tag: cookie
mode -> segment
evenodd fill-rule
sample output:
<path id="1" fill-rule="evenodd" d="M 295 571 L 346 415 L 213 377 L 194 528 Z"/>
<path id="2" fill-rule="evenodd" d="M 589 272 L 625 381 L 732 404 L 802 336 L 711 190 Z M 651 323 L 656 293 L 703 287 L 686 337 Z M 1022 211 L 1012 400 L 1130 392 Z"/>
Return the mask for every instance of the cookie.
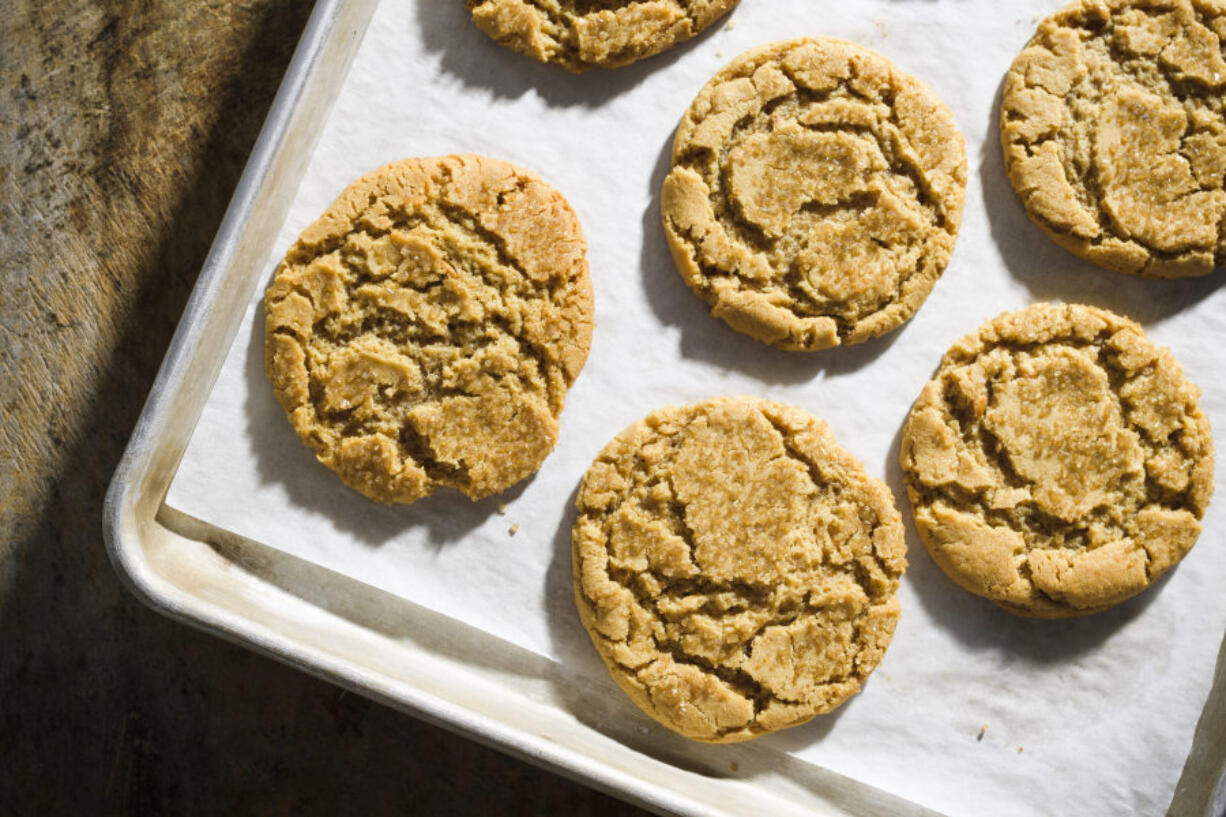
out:
<path id="1" fill-rule="evenodd" d="M 1031 219 L 1057 243 L 1082 258 L 1103 268 L 1151 277 L 1177 277 L 1207 274 L 1226 263 L 1226 125 L 1226 0 L 1080 0 L 1044 20 L 1012 66 L 1004 83 L 1000 128 L 1006 170 Z"/>
<path id="2" fill-rule="evenodd" d="M 266 371 L 295 431 L 346 484 L 375 500 L 408 504 L 448 485 L 475 499 L 499 492 L 533 474 L 555 445 L 565 394 L 585 362 L 592 333 L 592 298 L 584 239 L 575 214 L 560 194 L 532 174 L 504 162 L 475 155 L 405 160 L 384 166 L 351 185 L 288 251 L 266 293 Z"/>
<path id="3" fill-rule="evenodd" d="M 999 317 L 954 345 L 945 356 L 936 377 L 925 386 L 903 429 L 900 459 L 920 536 L 934 559 L 954 582 L 1020 616 L 1059 618 L 1098 612 L 1139 593 L 1178 562 L 1196 542 L 1213 489 L 1213 448 L 1207 419 L 1198 407 L 1198 389 L 1187 381 L 1169 350 L 1152 345 L 1138 324 L 1102 309 L 1076 305 L 1040 304 Z"/>
<path id="4" fill-rule="evenodd" d="M 858 691 L 885 653 L 900 613 L 895 593 L 906 564 L 901 518 L 888 488 L 838 445 L 827 425 L 795 407 L 745 397 L 719 399 L 656 411 L 617 436 L 601 452 L 581 482 L 573 531 L 573 571 L 578 614 L 615 680 L 648 715 L 685 736 L 707 742 L 744 741 L 832 710 Z"/>
<path id="5" fill-rule="evenodd" d="M 849 42 L 824 38 L 778 42 L 746 52 L 717 74 L 700 92 L 680 124 L 673 145 L 672 166 L 662 189 L 662 218 L 671 253 L 684 280 L 731 327 L 778 348 L 816 350 L 864 341 L 900 326 L 919 308 L 950 261 L 962 215 L 967 172 L 965 145 L 949 110 L 924 86 L 878 54 Z"/>
<path id="6" fill-rule="evenodd" d="M 519 53 L 543 62 L 553 62 L 577 74 L 595 67 L 619 67 L 659 53 L 697 35 L 734 6 L 739 0 L 533 0 L 466 0 L 474 23 L 491 38 Z"/>

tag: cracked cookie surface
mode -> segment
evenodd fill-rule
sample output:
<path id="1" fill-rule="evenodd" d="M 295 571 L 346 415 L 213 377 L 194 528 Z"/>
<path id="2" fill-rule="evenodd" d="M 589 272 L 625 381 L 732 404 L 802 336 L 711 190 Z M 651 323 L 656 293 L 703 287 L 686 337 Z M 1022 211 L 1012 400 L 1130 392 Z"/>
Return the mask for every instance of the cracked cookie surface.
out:
<path id="1" fill-rule="evenodd" d="M 687 284 L 731 327 L 772 345 L 792 350 L 815 350 L 865 341 L 898 327 L 917 311 L 950 261 L 962 215 L 967 172 L 964 141 L 949 110 L 925 86 L 876 53 L 846 41 L 822 37 L 774 43 L 746 52 L 717 74 L 697 96 L 681 122 L 674 141 L 671 170 L 662 186 L 662 219 L 674 261 Z"/>
<path id="2" fill-rule="evenodd" d="M 474 23 L 491 38 L 519 53 L 543 62 L 553 62 L 573 72 L 582 72 L 594 67 L 617 67 L 657 54 L 699 34 L 740 0 L 466 0 Z"/>
<path id="3" fill-rule="evenodd" d="M 749 398 L 719 398 L 696 404 L 659 410 L 622 432 L 604 448 L 582 480 L 572 541 L 575 596 L 581 619 L 615 680 L 646 713 L 677 732 L 703 742 L 744 741 L 832 710 L 856 692 L 884 655 L 900 613 L 895 593 L 906 565 L 902 523 L 888 488 L 838 445 L 827 425 L 796 407 Z"/>
<path id="4" fill-rule="evenodd" d="M 592 333 L 592 297 L 584 241 L 577 218 L 562 196 L 534 175 L 501 161 L 475 156 L 454 156 L 431 159 L 409 159 L 384 166 L 351 185 L 289 250 L 265 296 L 267 375 L 296 432 L 346 484 L 378 502 L 410 503 L 448 485 L 476 499 L 501 491 L 533 474 L 555 445 L 565 394 L 585 362 Z"/>
<path id="5" fill-rule="evenodd" d="M 1198 407 L 1199 394 L 1168 349 L 1153 346 L 1139 325 L 1105 310 L 1076 305 L 1041 304 L 1000 316 L 953 346 L 915 404 L 903 430 L 900 458 L 918 530 L 934 561 L 959 585 L 1019 615 L 1054 619 L 1097 612 L 1137 594 L 1179 561 L 1195 543 L 1213 490 L 1214 455 L 1208 420 Z"/>
<path id="6" fill-rule="evenodd" d="M 1226 1 L 1213 0 L 1087 0 L 1071 5 L 1044 20 L 1007 75 L 1002 96 L 1001 133 L 1006 170 L 1031 219 L 1058 244 L 1100 267 L 1152 277 L 1205 275 L 1226 264 L 1226 54 Z"/>

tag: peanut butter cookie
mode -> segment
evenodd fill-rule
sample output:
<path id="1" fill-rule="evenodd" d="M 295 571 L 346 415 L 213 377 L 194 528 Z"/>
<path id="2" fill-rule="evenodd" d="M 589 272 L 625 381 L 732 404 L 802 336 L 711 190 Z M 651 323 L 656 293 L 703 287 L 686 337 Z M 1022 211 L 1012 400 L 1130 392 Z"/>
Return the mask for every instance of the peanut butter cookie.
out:
<path id="1" fill-rule="evenodd" d="M 617 67 L 657 54 L 697 35 L 734 6 L 740 0 L 466 0 L 474 23 L 491 38 L 519 53 L 543 62 L 553 62 L 577 74 L 595 67 Z"/>
<path id="2" fill-rule="evenodd" d="M 1007 75 L 1003 93 L 1001 132 L 1006 170 L 1031 219 L 1058 244 L 1099 267 L 1151 277 L 1206 275 L 1226 262 L 1226 61 L 1221 38 L 1226 37 L 1226 0 L 1080 0 L 1044 20 Z"/>
<path id="3" fill-rule="evenodd" d="M 782 349 L 813 350 L 860 342 L 896 328 L 916 312 L 949 262 L 962 216 L 967 171 L 964 142 L 949 111 L 927 88 L 876 53 L 842 40 L 823 38 L 774 43 L 746 52 L 717 74 L 697 96 L 677 129 L 671 167 L 662 190 L 662 218 L 671 253 L 684 279 L 731 327 Z"/>
<path id="4" fill-rule="evenodd" d="M 609 442 L 586 474 L 576 503 L 580 514 L 573 528 L 573 566 L 576 601 L 582 621 L 615 680 L 648 715 L 685 736 L 707 742 L 737 742 L 804 722 L 841 704 L 856 692 L 884 656 L 900 612 L 895 593 L 906 564 L 902 524 L 890 491 L 838 445 L 827 425 L 795 407 L 748 398 L 720 398 L 688 406 L 659 409 Z"/>
<path id="5" fill-rule="evenodd" d="M 555 445 L 564 398 L 586 359 L 592 333 L 592 298 L 584 241 L 577 218 L 562 196 L 535 176 L 502 161 L 475 156 L 404 160 L 382 167 L 352 184 L 289 250 L 266 294 L 266 371 L 296 432 L 346 484 L 378 502 L 410 503 L 448 485 L 476 498 L 499 492 L 534 473 Z"/>
<path id="6" fill-rule="evenodd" d="M 1097 612 L 1139 593 L 1180 560 L 1195 543 L 1213 488 L 1213 450 L 1208 421 L 1198 407 L 1198 393 L 1168 350 L 1152 345 L 1139 325 L 1107 311 L 1086 306 L 1041 304 L 997 318 L 950 348 L 934 380 L 925 386 L 904 427 L 900 459 L 919 532 L 934 560 L 957 584 L 1019 615 L 1054 619 Z"/>

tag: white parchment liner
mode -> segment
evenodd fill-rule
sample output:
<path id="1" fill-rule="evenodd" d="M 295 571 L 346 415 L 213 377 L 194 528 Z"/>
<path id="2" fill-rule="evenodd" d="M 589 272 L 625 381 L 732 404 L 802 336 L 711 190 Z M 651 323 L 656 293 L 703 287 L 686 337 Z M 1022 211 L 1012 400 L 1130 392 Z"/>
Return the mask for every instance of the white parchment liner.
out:
<path id="1" fill-rule="evenodd" d="M 1224 493 L 1211 506 L 1200 542 L 1183 564 L 1141 597 L 1090 619 L 1059 622 L 1022 621 L 958 589 L 934 566 L 914 533 L 896 460 L 899 429 L 911 404 L 950 343 L 1000 312 L 1041 300 L 1079 301 L 1106 307 L 1143 322 L 1154 341 L 1170 346 L 1196 384 L 1215 430 L 1226 429 L 1226 380 L 1218 376 L 1226 312 L 1220 280 L 1144 281 L 1092 268 L 1052 245 L 1026 218 L 1004 176 L 995 126 L 1000 82 L 1012 59 L 1055 3 L 971 0 L 747 0 L 721 25 L 689 45 L 626 69 L 572 76 L 506 52 L 473 29 L 459 0 L 385 0 L 377 12 L 278 239 L 269 249 L 265 283 L 285 249 L 349 182 L 383 163 L 405 157 L 476 151 L 533 169 L 568 196 L 584 224 L 596 296 L 597 326 L 589 362 L 568 397 L 559 446 L 527 486 L 475 504 L 449 491 L 405 508 L 381 508 L 346 488 L 296 439 L 263 376 L 261 283 L 169 493 L 166 503 L 183 512 L 429 607 L 557 661 L 589 656 L 591 648 L 574 619 L 569 580 L 569 511 L 580 476 L 609 437 L 654 408 L 722 394 L 754 394 L 798 404 L 828 421 L 843 444 L 892 487 L 907 520 L 911 567 L 900 588 L 904 616 L 885 660 L 862 693 L 833 715 L 762 740 L 770 746 L 957 817 L 1068 814 L 1090 817 L 1164 813 L 1184 763 L 1226 626 Z M 674 271 L 659 224 L 658 195 L 676 122 L 712 73 L 749 46 L 805 34 L 842 36 L 879 51 L 929 84 L 951 108 L 967 140 L 970 174 L 964 223 L 952 264 L 914 319 L 897 332 L 860 346 L 809 354 L 779 352 L 733 332 L 712 317 Z"/>

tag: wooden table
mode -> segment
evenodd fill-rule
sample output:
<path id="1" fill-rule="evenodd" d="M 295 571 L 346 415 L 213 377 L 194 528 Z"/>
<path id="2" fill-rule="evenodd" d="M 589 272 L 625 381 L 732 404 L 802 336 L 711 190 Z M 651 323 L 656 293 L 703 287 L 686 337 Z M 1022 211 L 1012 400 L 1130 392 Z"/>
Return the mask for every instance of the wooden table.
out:
<path id="1" fill-rule="evenodd" d="M 0 0 L 0 421 L 0 811 L 9 814 L 215 814 L 631 815 L 642 812 L 165 619 L 142 607 L 122 588 L 106 557 L 100 529 L 103 495 L 311 6 L 290 0 L 58 0 Z"/>

